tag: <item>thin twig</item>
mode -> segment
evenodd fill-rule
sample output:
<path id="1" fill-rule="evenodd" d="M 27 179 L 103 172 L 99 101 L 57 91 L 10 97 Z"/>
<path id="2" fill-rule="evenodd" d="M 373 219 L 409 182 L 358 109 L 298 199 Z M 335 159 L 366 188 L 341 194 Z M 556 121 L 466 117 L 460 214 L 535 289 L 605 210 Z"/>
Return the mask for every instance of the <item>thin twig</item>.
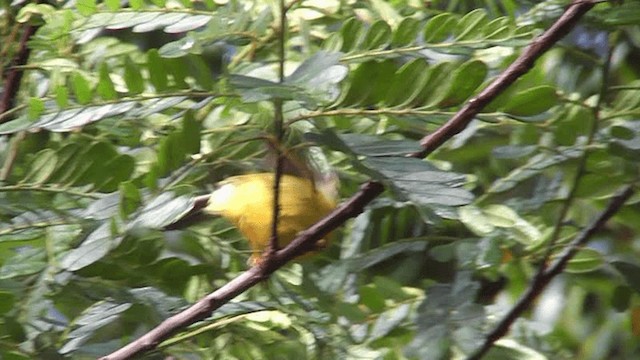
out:
<path id="1" fill-rule="evenodd" d="M 602 82 L 599 97 L 596 106 L 592 108 L 593 118 L 585 150 L 579 161 L 573 183 L 566 199 L 562 207 L 542 261 L 530 285 L 513 307 L 494 329 L 487 335 L 483 344 L 468 360 L 480 360 L 490 349 L 496 341 L 506 334 L 511 326 L 540 294 L 554 277 L 560 274 L 568 262 L 577 252 L 606 222 L 624 203 L 634 192 L 631 186 L 627 186 L 616 196 L 612 200 L 609 205 L 590 226 L 585 229 L 565 250 L 563 254 L 551 267 L 547 269 L 547 263 L 550 259 L 571 206 L 581 180 L 586 171 L 586 164 L 589 156 L 588 147 L 593 141 L 598 128 L 598 123 L 600 116 L 600 109 L 605 100 L 612 54 L 615 46 L 611 44 L 602 69 Z"/>
<path id="2" fill-rule="evenodd" d="M 548 243 L 546 252 L 541 260 L 540 266 L 537 272 L 536 277 L 543 273 L 552 254 L 559 237 L 567 216 L 572 205 L 581 180 L 586 172 L 586 166 L 590 151 L 589 147 L 592 143 L 597 132 L 600 119 L 600 109 L 603 104 L 609 82 L 609 73 L 613 52 L 616 45 L 610 44 L 606 58 L 602 66 L 602 83 L 600 89 L 600 93 L 596 105 L 592 109 L 593 117 L 591 121 L 589 133 L 582 156 L 579 158 L 574 178 L 569 192 L 562 206 Z"/>
<path id="3" fill-rule="evenodd" d="M 473 354 L 467 360 L 479 360 L 489 351 L 495 342 L 506 334 L 511 326 L 531 304 L 546 287 L 550 281 L 558 275 L 563 272 L 567 264 L 595 233 L 597 233 L 605 224 L 621 207 L 634 193 L 632 185 L 627 185 L 612 199 L 606 209 L 600 213 L 598 217 L 574 239 L 565 250 L 561 256 L 545 271 L 535 278 L 531 284 L 509 312 L 491 332 L 485 338 L 483 345 Z"/>
<path id="4" fill-rule="evenodd" d="M 283 153 L 281 148 L 281 144 L 284 138 L 285 130 L 283 126 L 283 100 L 277 97 L 274 101 L 274 119 L 276 142 L 274 149 L 276 153 L 276 161 L 274 175 L 273 193 L 274 193 L 272 210 L 273 210 L 271 236 L 266 254 L 266 260 L 270 261 L 274 253 L 279 249 L 278 238 L 278 226 L 280 211 L 281 180 L 283 171 Z M 280 11 L 279 34 L 278 61 L 278 74 L 279 82 L 283 83 L 285 79 L 284 73 L 286 33 L 286 14 L 287 8 L 284 0 L 280 0 L 279 5 Z"/>

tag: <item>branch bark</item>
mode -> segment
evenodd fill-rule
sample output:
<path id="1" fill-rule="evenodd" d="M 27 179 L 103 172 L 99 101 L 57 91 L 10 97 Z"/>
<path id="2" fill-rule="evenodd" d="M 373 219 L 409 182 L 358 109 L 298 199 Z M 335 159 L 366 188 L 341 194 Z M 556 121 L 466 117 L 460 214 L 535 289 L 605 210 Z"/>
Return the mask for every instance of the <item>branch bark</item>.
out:
<path id="1" fill-rule="evenodd" d="M 605 224 L 622 206 L 634 193 L 632 186 L 630 185 L 623 188 L 610 202 L 606 209 L 600 213 L 598 217 L 574 239 L 565 250 L 561 256 L 554 262 L 552 266 L 535 277 L 533 281 L 514 306 L 493 330 L 485 337 L 485 341 L 481 347 L 473 354 L 467 360 L 479 360 L 489 351 L 495 342 L 506 334 L 512 325 L 532 303 L 546 287 L 553 278 L 562 273 L 568 263 L 584 245 L 588 242 L 590 238 L 602 228 Z"/>
<path id="2" fill-rule="evenodd" d="M 417 157 L 424 157 L 435 150 L 454 135 L 464 130 L 477 114 L 509 86 L 533 67 L 536 60 L 557 42 L 571 31 L 580 18 L 596 4 L 599 0 L 574 0 L 567 8 L 561 17 L 546 31 L 532 42 L 510 66 L 477 96 L 466 103 L 464 107 L 453 116 L 449 121 L 432 133 L 421 139 L 422 150 L 411 155 Z"/>
<path id="3" fill-rule="evenodd" d="M 155 328 L 141 337 L 113 353 L 102 358 L 104 360 L 128 359 L 141 354 L 154 348 L 162 341 L 168 338 L 173 334 L 189 325 L 209 317 L 213 311 L 266 278 L 272 273 L 300 254 L 311 250 L 315 243 L 325 235 L 342 224 L 345 220 L 358 215 L 368 203 L 382 193 L 383 187 L 378 183 L 370 182 L 363 185 L 358 193 L 340 206 L 329 215 L 313 226 L 299 235 L 296 239 L 284 248 L 275 252 L 270 260 L 262 262 L 243 273 L 184 311 L 167 319 Z"/>
<path id="4" fill-rule="evenodd" d="M 104 360 L 127 359 L 152 349 L 173 334 L 187 326 L 209 316 L 213 311 L 256 284 L 297 256 L 313 249 L 315 242 L 350 218 L 354 217 L 361 213 L 366 205 L 382 193 L 384 188 L 380 182 L 370 181 L 363 185 L 360 191 L 315 225 L 302 233 L 285 247 L 275 252 L 271 260 L 251 268 L 184 311 L 166 320 L 145 335 L 113 353 L 102 358 Z M 563 15 L 545 32 L 531 43 L 510 66 L 476 97 L 472 99 L 439 129 L 421 140 L 422 150 L 407 156 L 422 158 L 431 153 L 449 139 L 464 129 L 479 112 L 509 86 L 533 67 L 536 60 L 571 30 L 582 16 L 594 6 L 597 1 L 574 0 L 567 8 Z"/>
<path id="5" fill-rule="evenodd" d="M 23 74 L 22 70 L 15 67 L 25 65 L 28 59 L 30 53 L 30 49 L 27 45 L 28 40 L 35 34 L 37 27 L 32 25 L 28 25 L 24 29 L 21 37 L 18 51 L 12 62 L 4 83 L 4 87 L 1 99 L 0 100 L 0 115 L 13 108 Z M 8 121 L 10 117 L 0 117 L 0 123 Z"/>

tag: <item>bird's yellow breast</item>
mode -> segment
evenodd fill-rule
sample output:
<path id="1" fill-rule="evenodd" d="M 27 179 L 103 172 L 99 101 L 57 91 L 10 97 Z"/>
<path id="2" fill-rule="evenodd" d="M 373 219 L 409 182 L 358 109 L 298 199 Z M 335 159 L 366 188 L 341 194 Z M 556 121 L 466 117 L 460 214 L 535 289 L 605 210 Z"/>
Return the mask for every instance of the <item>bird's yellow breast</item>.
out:
<path id="1" fill-rule="evenodd" d="M 220 187 L 211 194 L 208 205 L 205 209 L 206 212 L 222 215 L 233 223 L 247 239 L 253 251 L 252 261 L 256 261 L 268 245 L 271 234 L 273 214 L 274 174 L 270 173 L 258 173 L 231 177 L 219 183 Z M 293 240 L 297 234 L 311 226 L 334 209 L 336 205 L 335 200 L 319 191 L 310 180 L 290 175 L 283 175 L 280 184 L 278 238 L 280 246 L 284 246 Z"/>

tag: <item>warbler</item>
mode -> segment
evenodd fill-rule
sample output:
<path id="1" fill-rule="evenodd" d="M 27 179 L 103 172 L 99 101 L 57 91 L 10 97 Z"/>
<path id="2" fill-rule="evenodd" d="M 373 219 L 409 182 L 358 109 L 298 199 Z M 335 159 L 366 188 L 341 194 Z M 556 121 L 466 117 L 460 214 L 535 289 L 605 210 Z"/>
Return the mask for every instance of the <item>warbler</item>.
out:
<path id="1" fill-rule="evenodd" d="M 247 240 L 253 253 L 248 263 L 254 265 L 260 262 L 264 250 L 268 247 L 272 233 L 274 194 L 274 173 L 256 173 L 230 177 L 218 183 L 218 188 L 211 193 L 207 205 L 204 209 L 205 213 L 220 215 L 235 225 Z M 279 204 L 280 208 L 277 231 L 279 247 L 284 247 L 294 239 L 298 233 L 306 229 L 331 212 L 336 206 L 335 196 L 321 186 L 316 186 L 315 182 L 306 178 L 286 174 L 281 177 L 280 184 Z M 319 241 L 326 243 L 325 238 Z"/>

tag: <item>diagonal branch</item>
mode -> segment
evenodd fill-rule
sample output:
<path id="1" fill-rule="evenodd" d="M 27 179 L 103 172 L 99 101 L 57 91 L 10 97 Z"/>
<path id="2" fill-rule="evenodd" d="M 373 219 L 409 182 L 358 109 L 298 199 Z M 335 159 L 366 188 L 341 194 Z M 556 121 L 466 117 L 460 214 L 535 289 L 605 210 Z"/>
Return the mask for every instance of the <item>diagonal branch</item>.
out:
<path id="1" fill-rule="evenodd" d="M 510 66 L 476 97 L 468 101 L 463 108 L 454 115 L 449 121 L 432 133 L 422 138 L 421 143 L 423 149 L 411 155 L 417 157 L 424 157 L 435 150 L 454 135 L 464 130 L 477 114 L 509 86 L 533 67 L 537 59 L 553 46 L 557 42 L 571 31 L 582 16 L 596 4 L 599 0 L 574 0 L 559 19 L 545 32 L 524 49 L 522 53 Z"/>
<path id="2" fill-rule="evenodd" d="M 586 228 L 574 239 L 564 251 L 562 255 L 547 269 L 534 278 L 532 283 L 510 311 L 500 322 L 485 338 L 483 345 L 473 354 L 467 360 L 479 360 L 488 352 L 495 342 L 506 334 L 510 327 L 531 304 L 546 287 L 550 281 L 558 275 L 563 272 L 567 264 L 585 244 L 589 241 L 592 236 L 602 228 L 605 224 L 622 206 L 634 193 L 633 186 L 629 185 L 620 190 L 617 195 L 613 197 L 606 209 Z"/>
<path id="3" fill-rule="evenodd" d="M 251 268 L 182 312 L 167 319 L 158 326 L 141 337 L 113 353 L 101 359 L 106 360 L 127 359 L 153 349 L 162 341 L 168 338 L 173 334 L 189 325 L 209 317 L 213 311 L 266 278 L 272 273 L 303 252 L 308 251 L 313 244 L 329 232 L 339 226 L 347 219 L 356 216 L 361 213 L 366 205 L 384 191 L 379 183 L 366 183 L 355 196 L 339 206 L 334 212 L 304 232 L 291 243 L 284 248 L 274 253 L 271 259 Z"/>
<path id="4" fill-rule="evenodd" d="M 102 358 L 104 360 L 126 359 L 150 350 L 178 331 L 189 325 L 205 318 L 221 306 L 267 277 L 296 256 L 312 249 L 314 244 L 327 233 L 342 225 L 345 221 L 358 215 L 366 205 L 382 193 L 384 189 L 382 183 L 371 181 L 363 185 L 360 191 L 315 225 L 302 233 L 285 247 L 274 253 L 272 260 L 251 268 L 184 311 L 166 320 L 145 335 L 113 353 Z M 464 129 L 481 110 L 534 65 L 535 61 L 573 28 L 580 18 L 599 1 L 574 0 L 568 7 L 565 12 L 550 28 L 527 47 L 514 63 L 510 65 L 507 69 L 476 97 L 472 99 L 444 125 L 433 133 L 423 138 L 421 142 L 423 150 L 408 156 L 425 157 L 449 139 Z"/>

